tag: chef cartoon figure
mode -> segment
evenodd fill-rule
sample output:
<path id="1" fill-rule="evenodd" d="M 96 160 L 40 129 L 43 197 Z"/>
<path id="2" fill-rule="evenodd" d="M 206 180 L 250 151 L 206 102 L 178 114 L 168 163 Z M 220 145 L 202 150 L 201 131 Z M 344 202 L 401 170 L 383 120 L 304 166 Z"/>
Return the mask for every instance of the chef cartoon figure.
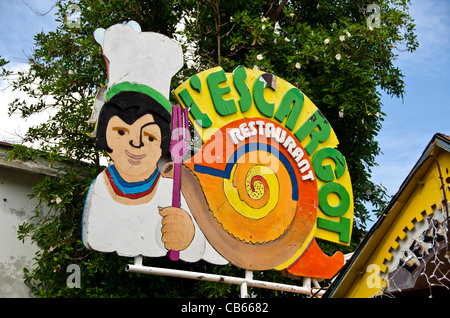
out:
<path id="1" fill-rule="evenodd" d="M 95 134 L 97 147 L 108 154 L 113 163 L 97 176 L 89 188 L 83 213 L 82 239 L 85 246 L 89 249 L 101 252 L 116 252 L 119 256 L 132 257 L 140 256 L 153 257 L 165 256 L 170 250 L 179 251 L 179 259 L 189 262 L 195 262 L 201 259 L 214 264 L 225 264 L 229 263 L 209 243 L 200 229 L 190 211 L 182 192 L 180 196 L 180 207 L 172 207 L 173 183 L 173 165 L 170 161 L 171 129 L 172 106 L 169 99 L 171 77 L 183 66 L 183 58 L 181 46 L 173 40 L 163 35 L 151 32 L 141 32 L 140 26 L 132 21 L 127 24 L 117 24 L 106 29 L 97 29 L 94 34 L 95 40 L 101 45 L 108 70 L 108 85 L 99 91 L 95 101 L 92 122 L 96 122 Z"/>

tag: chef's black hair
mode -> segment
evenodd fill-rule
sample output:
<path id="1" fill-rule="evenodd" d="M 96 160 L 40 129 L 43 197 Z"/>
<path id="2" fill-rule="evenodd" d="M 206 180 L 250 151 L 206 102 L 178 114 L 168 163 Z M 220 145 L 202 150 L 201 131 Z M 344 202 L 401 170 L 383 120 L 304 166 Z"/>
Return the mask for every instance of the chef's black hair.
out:
<path id="1" fill-rule="evenodd" d="M 143 93 L 131 91 L 125 91 L 114 95 L 108 102 L 104 104 L 100 112 L 97 124 L 96 135 L 96 144 L 98 148 L 104 150 L 111 154 L 113 150 L 108 146 L 106 138 L 106 129 L 109 121 L 113 116 L 117 116 L 126 123 L 131 125 L 138 119 L 146 114 L 151 114 L 161 131 L 161 144 L 162 156 L 169 156 L 171 135 L 170 122 L 171 116 L 167 110 L 153 98 Z"/>

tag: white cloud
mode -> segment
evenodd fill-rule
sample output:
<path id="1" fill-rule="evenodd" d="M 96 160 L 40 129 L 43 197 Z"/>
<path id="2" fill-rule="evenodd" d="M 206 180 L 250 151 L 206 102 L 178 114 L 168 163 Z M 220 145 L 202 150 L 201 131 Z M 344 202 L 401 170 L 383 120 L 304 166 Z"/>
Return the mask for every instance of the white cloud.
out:
<path id="1" fill-rule="evenodd" d="M 17 98 L 31 103 L 36 101 L 23 92 L 13 90 L 12 83 L 18 76 L 16 75 L 18 71 L 27 72 L 29 68 L 29 64 L 13 62 L 5 66 L 8 70 L 12 71 L 14 75 L 4 78 L 0 82 L 0 116 L 1 120 L 0 131 L 0 141 L 11 143 L 21 143 L 23 138 L 29 127 L 34 126 L 46 121 L 51 114 L 47 111 L 33 115 L 27 119 L 21 118 L 21 113 L 17 112 L 10 115 L 8 114 L 9 110 L 9 104 Z"/>
<path id="2" fill-rule="evenodd" d="M 47 31 L 55 29 L 57 24 L 54 20 L 54 14 L 56 11 L 53 1 L 31 0 L 24 0 L 20 1 L 1 1 L 0 18 L 2 22 L 0 25 L 0 56 L 11 62 L 4 67 L 14 72 L 28 70 L 27 55 L 32 55 L 34 43 L 33 36 L 40 31 Z M 37 124 L 48 118 L 48 113 L 39 114 L 26 120 L 21 118 L 20 114 L 14 114 L 8 117 L 8 104 L 16 98 L 25 99 L 31 101 L 29 97 L 25 94 L 17 91 L 12 91 L 11 81 L 18 76 L 11 76 L 9 79 L 1 78 L 0 83 L 0 116 L 1 120 L 0 131 L 0 141 L 5 141 L 13 143 L 19 143 L 30 126 Z"/>

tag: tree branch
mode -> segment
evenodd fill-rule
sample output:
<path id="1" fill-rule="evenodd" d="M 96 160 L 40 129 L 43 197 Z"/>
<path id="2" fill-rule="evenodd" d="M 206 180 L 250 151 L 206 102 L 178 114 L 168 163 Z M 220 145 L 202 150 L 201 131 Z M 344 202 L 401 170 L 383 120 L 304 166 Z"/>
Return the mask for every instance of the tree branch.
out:
<path id="1" fill-rule="evenodd" d="M 275 23 L 279 15 L 282 11 L 288 0 L 283 0 L 279 6 L 275 8 L 276 1 L 274 1 L 269 5 L 268 16 L 270 21 Z"/>

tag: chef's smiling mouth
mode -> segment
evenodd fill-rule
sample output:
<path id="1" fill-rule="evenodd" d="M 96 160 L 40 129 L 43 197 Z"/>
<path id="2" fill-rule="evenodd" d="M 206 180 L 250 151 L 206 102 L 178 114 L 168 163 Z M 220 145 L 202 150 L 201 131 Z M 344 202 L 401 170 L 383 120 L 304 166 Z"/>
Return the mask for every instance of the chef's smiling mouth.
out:
<path id="1" fill-rule="evenodd" d="M 144 158 L 145 156 L 146 158 L 146 154 L 138 155 L 132 154 L 126 150 L 125 149 L 125 153 L 128 154 L 126 155 L 135 160 L 140 160 Z"/>

